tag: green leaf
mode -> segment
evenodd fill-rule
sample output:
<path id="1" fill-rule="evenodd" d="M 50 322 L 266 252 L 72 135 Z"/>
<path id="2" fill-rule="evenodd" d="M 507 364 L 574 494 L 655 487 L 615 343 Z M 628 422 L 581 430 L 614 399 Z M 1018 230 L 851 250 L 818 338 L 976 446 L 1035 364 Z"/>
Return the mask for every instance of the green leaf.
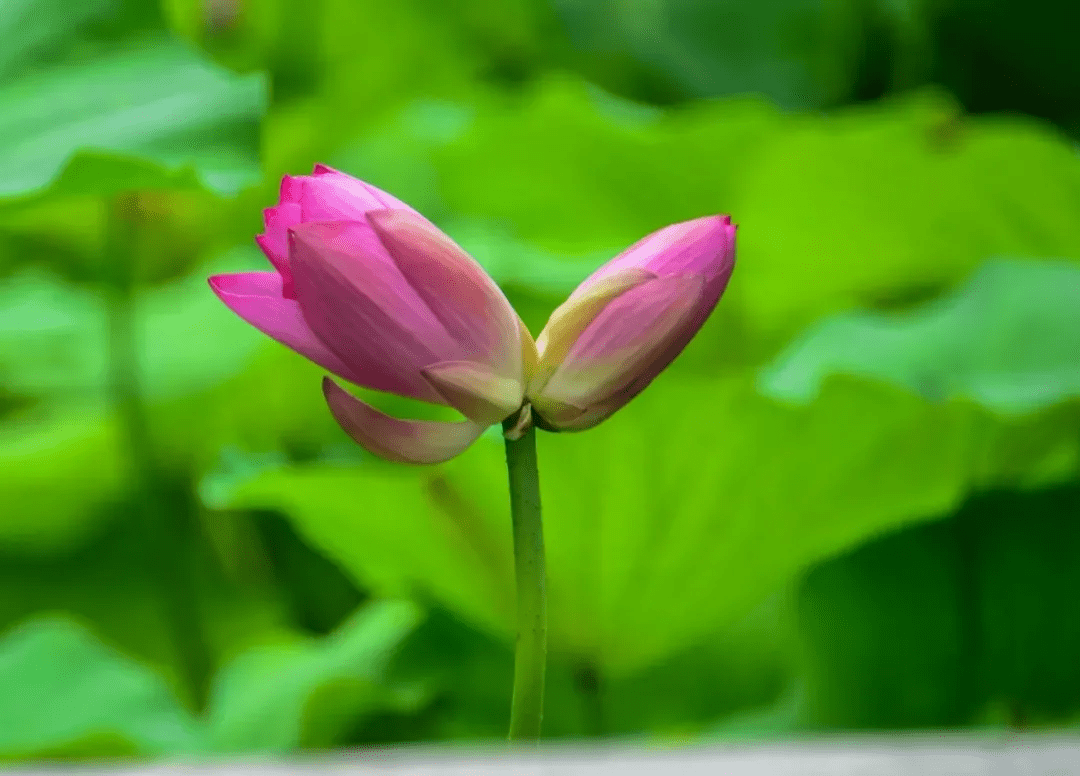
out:
<path id="1" fill-rule="evenodd" d="M 399 740 L 459 740 L 474 741 L 505 736 L 513 677 L 513 653 L 506 643 L 467 625 L 438 606 L 431 608 L 424 621 L 402 644 L 387 669 L 392 682 L 421 683 L 432 690 L 432 702 L 420 718 L 407 721 L 408 731 L 393 737 Z M 559 731 L 566 735 L 580 735 L 580 730 L 573 725 L 576 702 L 560 706 L 558 694 L 561 673 L 558 665 L 550 661 L 545 702 L 545 732 Z"/>
<path id="2" fill-rule="evenodd" d="M 760 399 L 738 381 L 682 385 L 670 383 L 624 414 L 580 437 L 552 437 L 541 451 L 545 492 L 552 577 L 551 590 L 553 642 L 564 640 L 617 672 L 648 664 L 727 625 L 809 563 L 892 525 L 930 517 L 954 501 L 965 486 L 965 460 L 970 454 L 969 414 L 953 415 L 892 393 L 856 384 L 837 384 L 812 407 L 794 411 Z M 942 429 L 936 437 L 920 436 L 915 429 L 934 425 Z"/>
<path id="3" fill-rule="evenodd" d="M 73 287 L 39 271 L 29 271 L 5 280 L 0 289 L 0 368 L 10 390 L 36 398 L 52 395 L 73 398 L 99 398 L 106 382 L 107 328 L 105 304 L 99 295 Z"/>
<path id="4" fill-rule="evenodd" d="M 707 733 L 720 718 L 754 709 L 782 697 L 796 669 L 793 657 L 794 631 L 792 596 L 785 591 L 781 594 L 769 596 L 747 614 L 723 626 L 701 643 L 675 654 L 655 665 L 620 680 L 600 675 L 598 680 L 603 730 L 608 734 L 629 735 L 643 731 L 672 736 Z"/>
<path id="5" fill-rule="evenodd" d="M 805 671 L 808 720 L 815 726 L 857 728 L 956 726 L 999 715 L 1008 726 L 1059 724 L 1080 709 L 1080 670 L 1074 657 L 1080 647 L 1080 623 L 1071 615 L 1080 578 L 1075 558 L 1080 549 L 1080 529 L 1076 520 L 1080 491 L 1075 482 L 1035 492 L 990 492 L 971 499 L 950 520 L 895 533 L 815 568 L 799 585 L 801 652 Z"/>
<path id="6" fill-rule="evenodd" d="M 491 630 L 501 631 L 513 613 L 509 532 L 500 509 L 485 510 L 475 503 L 475 494 L 437 469 L 410 471 L 372 464 L 357 468 L 341 463 L 269 470 L 249 481 L 237 483 L 226 504 L 231 507 L 267 507 L 280 509 L 295 519 L 300 533 L 368 585 L 390 593 L 404 593 L 418 588 Z M 477 444 L 491 454 L 499 447 L 484 437 Z M 490 495 L 498 500 L 499 490 Z"/>
<path id="7" fill-rule="evenodd" d="M 998 260 L 986 263 L 959 290 L 911 311 L 893 314 L 851 312 L 820 322 L 790 345 L 761 376 L 762 391 L 785 401 L 810 401 L 827 375 L 840 373 L 882 380 L 911 389 L 931 400 L 966 398 L 1003 415 L 1015 416 L 1036 411 L 1080 396 L 1080 266 L 1070 262 Z"/>
<path id="8" fill-rule="evenodd" d="M 799 608 L 803 667 L 806 684 L 805 715 L 810 724 L 832 728 L 955 726 L 968 722 L 979 703 L 978 688 L 971 686 L 971 658 L 964 612 L 958 607 L 965 571 L 949 522 L 911 528 L 864 545 L 848 555 L 813 569 L 799 587 Z"/>
<path id="9" fill-rule="evenodd" d="M 103 505 L 121 498 L 129 483 L 121 432 L 109 398 L 107 314 L 100 294 L 62 283 L 35 269 L 11 278 L 0 291 L 0 375 L 7 390 L 31 403 L 27 409 L 6 418 L 0 432 L 0 496 L 9 507 L 0 518 L 0 543 L 53 551 L 76 543 L 100 524 Z M 285 437 L 304 445 L 335 427 L 317 385 L 322 372 L 236 318 L 208 289 L 204 276 L 223 266 L 235 268 L 255 263 L 255 250 L 243 249 L 194 275 L 139 294 L 136 299 L 139 381 L 150 406 L 154 440 L 172 466 L 210 465 L 226 443 L 266 452 L 276 451 Z M 267 414 L 285 419 L 268 426 Z"/>
<path id="10" fill-rule="evenodd" d="M 511 235 L 554 252 L 572 255 L 596 251 L 619 251 L 646 233 L 672 222 L 726 209 L 734 194 L 735 177 L 780 122 L 775 110 L 758 99 L 704 105 L 693 112 L 667 113 L 641 109 L 573 79 L 548 77 L 510 102 L 488 98 L 475 101 L 474 115 L 464 130 L 431 143 L 431 157 L 441 198 L 456 216 L 481 220 L 510 231 Z"/>
<path id="11" fill-rule="evenodd" d="M 455 217 L 494 226 L 515 239 L 567 258 L 612 255 L 665 224 L 711 213 L 730 213 L 739 225 L 739 261 L 726 296 L 681 367 L 716 374 L 718 364 L 762 362 L 796 332 L 823 315 L 855 307 L 897 307 L 955 285 L 990 255 L 1080 257 L 1080 159 L 1070 144 L 1051 129 L 1027 118 L 965 117 L 951 101 L 932 91 L 821 115 L 782 114 L 758 100 L 727 100 L 644 115 L 627 112 L 624 105 L 566 79 L 545 81 L 510 102 L 479 101 L 467 130 L 447 141 L 430 143 L 431 166 L 441 199 Z"/>
<path id="12" fill-rule="evenodd" d="M 121 455 L 121 440 L 115 422 L 96 405 L 51 408 L 42 413 L 9 422 L 0 428 L 0 499 L 5 505 L 0 522 L 0 548 L 16 547 L 33 553 L 54 552 L 78 545 L 90 536 L 107 517 L 104 507 L 121 495 L 129 485 L 129 474 Z"/>
<path id="13" fill-rule="evenodd" d="M 253 647 L 225 666 L 217 677 L 208 713 L 207 749 L 220 752 L 289 751 L 300 746 L 331 746 L 344 729 L 368 713 L 387 709 L 414 710 L 424 696 L 419 687 L 387 687 L 383 681 L 388 661 L 403 640 L 415 629 L 423 617 L 415 605 L 402 601 L 382 601 L 365 605 L 328 637 Z"/>
<path id="14" fill-rule="evenodd" d="M 380 601 L 364 606 L 328 637 L 254 646 L 238 654 L 218 674 L 206 716 L 195 718 L 182 708 L 162 678 L 152 669 L 102 644 L 94 634 L 71 619 L 57 615 L 34 618 L 7 632 L 0 641 L 0 760 L 46 756 L 128 755 L 187 756 L 217 752 L 287 752 L 302 746 L 331 746 L 367 715 L 379 710 L 414 711 L 426 695 L 419 682 L 387 684 L 386 666 L 400 645 L 422 620 L 418 607 L 405 601 Z"/>
<path id="15" fill-rule="evenodd" d="M 579 656 L 549 655 L 545 693 L 544 738 L 631 736 L 645 732 L 686 736 L 714 723 L 717 717 L 734 709 L 762 704 L 777 697 L 791 668 L 788 603 L 771 596 L 767 602 L 702 645 L 675 655 L 650 669 L 627 677 L 613 677 Z M 509 710 L 513 673 L 513 645 L 472 628 L 437 606 L 394 656 L 390 674 L 399 681 L 422 681 L 434 690 L 434 701 L 421 717 L 398 721 L 390 740 L 474 740 L 504 737 Z M 378 728 L 375 737 L 360 740 L 386 740 L 386 729 Z"/>
<path id="16" fill-rule="evenodd" d="M 831 379 L 813 405 L 789 408 L 756 395 L 747 378 L 719 380 L 666 382 L 651 388 L 611 420 L 585 434 L 541 435 L 539 449 L 550 574 L 550 641 L 553 651 L 586 659 L 613 675 L 630 673 L 707 638 L 815 562 L 889 528 L 946 514 L 970 488 L 1022 475 L 1060 454 L 1061 436 L 1045 436 L 1043 425 L 1062 421 L 1040 416 L 1006 435 L 988 415 L 966 402 L 931 404 L 896 388 L 849 379 Z M 513 628 L 510 534 L 500 445 L 484 437 L 467 453 L 439 469 L 412 470 L 372 465 L 357 467 L 317 465 L 263 472 L 235 488 L 232 506 L 277 508 L 292 516 L 301 533 L 369 585 L 390 591 L 418 589 L 482 628 L 508 638 Z M 1019 433 L 1028 434 L 1024 456 L 1012 458 L 1013 442 Z M 1062 460 L 1075 468 L 1075 439 Z"/>
<path id="17" fill-rule="evenodd" d="M 556 0 L 572 38 L 590 56 L 585 69 L 605 83 L 613 82 L 640 97 L 643 86 L 659 82 L 662 97 L 678 99 L 712 97 L 729 94 L 761 93 L 788 109 L 822 107 L 842 100 L 852 90 L 860 52 L 859 3 L 849 2 L 818 3 L 813 0 L 759 0 L 753 3 L 723 0 L 701 3 L 682 3 L 671 0 L 654 0 L 636 3 L 631 14 L 616 0 Z"/>
<path id="18" fill-rule="evenodd" d="M 195 750 L 197 724 L 179 705 L 162 679 L 147 668 L 99 642 L 95 636 L 78 623 L 60 616 L 41 616 L 7 632 L 0 642 L 0 731 L 0 757 L 11 758 L 66 754 L 130 754 L 147 755 L 180 754 Z"/>
<path id="19" fill-rule="evenodd" d="M 1080 666 L 1074 658 L 1080 651 L 1080 619 L 1062 615 L 1075 607 L 1075 591 L 1080 589 L 1080 567 L 1074 560 L 1080 553 L 1080 480 L 1035 492 L 997 493 L 970 502 L 958 517 L 972 556 L 965 559 L 974 565 L 965 569 L 976 578 L 979 638 L 983 648 L 978 673 L 989 695 L 1003 705 L 1011 706 L 1012 715 L 1037 723 L 1058 723 L 1080 711 Z"/>
<path id="20" fill-rule="evenodd" d="M 711 213 L 730 213 L 740 226 L 738 267 L 722 302 L 675 369 L 704 375 L 767 361 L 793 336 L 823 316 L 855 308 L 902 308 L 958 285 L 990 255 L 1080 257 L 1080 159 L 1066 139 L 1031 119 L 963 115 L 951 100 L 933 91 L 821 114 L 783 114 L 759 99 L 729 99 L 663 111 L 635 106 L 573 79 L 550 77 L 508 100 L 478 93 L 470 102 L 419 100 L 405 106 L 335 158 L 340 168 L 400 194 L 429 214 L 487 267 L 501 283 L 553 297 L 553 305 L 597 266 L 648 233 L 667 224 Z"/>
<path id="21" fill-rule="evenodd" d="M 38 399 L 104 399 L 109 388 L 108 360 L 109 353 L 107 305 L 102 293 L 69 285 L 42 271 L 31 269 L 9 279 L 0 287 L 0 371 L 9 390 Z M 223 266 L 256 265 L 255 250 L 245 248 L 230 252 L 191 275 L 136 295 L 135 304 L 141 386 L 151 401 L 179 397 L 218 383 L 242 371 L 270 341 L 248 325 L 232 325 L 234 316 L 208 288 L 205 277 Z"/>
<path id="22" fill-rule="evenodd" d="M 781 738 L 791 739 L 793 735 L 804 731 L 805 721 L 805 691 L 801 685 L 794 684 L 772 704 L 731 714 L 695 739 L 697 744 L 721 743 L 750 740 L 771 741 Z"/>
<path id="23" fill-rule="evenodd" d="M 742 310 L 749 331 L 777 344 L 821 316 L 852 308 L 904 306 L 962 281 L 990 255 L 1080 257 L 1080 223 L 1073 215 L 1080 204 L 1080 158 L 1069 143 L 1049 128 L 1026 118 L 964 117 L 953 104 L 930 92 L 875 105 L 851 108 L 829 117 L 792 117 L 743 174 L 732 212 L 740 227 L 740 263 L 723 304 Z"/>
<path id="24" fill-rule="evenodd" d="M 12 0 L 5 4 L 5 21 L 20 31 L 7 36 L 15 45 L 0 60 L 0 196 L 106 194 L 135 189 L 203 186 L 218 193 L 233 193 L 258 179 L 258 122 L 266 103 L 266 83 L 260 75 L 237 76 L 203 59 L 188 46 L 168 37 L 154 3 L 102 0 L 81 4 L 76 12 L 54 0 Z M 29 24 L 25 38 L 20 22 Z"/>
<path id="25" fill-rule="evenodd" d="M 206 679 L 192 674 L 193 665 L 184 658 L 192 654 L 193 641 L 199 638 L 211 664 L 264 637 L 266 632 L 283 628 L 291 616 L 277 586 L 258 574 L 268 562 L 257 536 L 246 545 L 245 563 L 234 563 L 227 576 L 194 534 L 195 526 L 172 533 L 160 520 L 137 519 L 129 501 L 112 504 L 82 503 L 79 523 L 69 535 L 60 535 L 47 514 L 37 516 L 47 539 L 6 536 L 0 548 L 0 629 L 42 612 L 64 612 L 91 626 L 99 637 L 150 666 L 193 703 L 191 682 Z M 195 510 L 190 493 L 170 493 L 169 508 Z M 65 480 L 45 485 L 58 490 L 65 489 Z M 198 619 L 200 634 L 192 633 L 191 620 Z M 79 471 L 94 472 L 92 461 Z M 4 512 L 21 513 L 20 504 Z M 78 477 L 67 474 L 68 488 Z"/>
<path id="26" fill-rule="evenodd" d="M 908 5 L 922 10 L 930 23 L 926 43 L 933 46 L 930 62 L 923 62 L 931 78 L 955 94 L 961 102 L 980 111 L 1024 112 L 1049 118 L 1065 129 L 1075 138 L 1080 127 L 1080 96 L 1073 87 L 1080 77 L 1080 60 L 1060 54 L 1074 46 L 1077 21 L 1075 6 L 1047 0 L 1031 3 L 1020 0 L 1004 0 L 979 7 L 979 14 L 970 13 L 973 7 L 964 2 L 932 0 L 919 0 Z"/>

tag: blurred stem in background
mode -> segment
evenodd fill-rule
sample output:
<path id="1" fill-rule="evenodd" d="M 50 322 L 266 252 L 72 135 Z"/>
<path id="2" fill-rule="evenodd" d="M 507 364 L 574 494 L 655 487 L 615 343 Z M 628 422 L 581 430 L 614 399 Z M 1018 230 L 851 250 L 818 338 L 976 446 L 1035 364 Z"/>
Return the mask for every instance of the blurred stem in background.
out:
<path id="1" fill-rule="evenodd" d="M 505 442 L 512 516 L 517 596 L 517 634 L 509 740 L 537 740 L 541 728 L 546 665 L 546 572 L 541 507 L 534 427 L 530 425 L 527 431 L 517 439 L 506 438 Z M 504 422 L 504 430 L 509 433 L 518 424 L 518 414 Z M 527 404 L 523 412 L 530 411 Z"/>
<path id="2" fill-rule="evenodd" d="M 599 667 L 592 663 L 587 663 L 578 667 L 575 673 L 575 685 L 583 701 L 583 713 L 585 730 L 586 734 L 594 738 L 602 738 L 606 733 L 602 689 L 602 677 Z"/>
<path id="3" fill-rule="evenodd" d="M 206 699 L 212 663 L 197 604 L 197 595 L 189 563 L 191 559 L 191 513 L 181 488 L 174 488 L 154 446 L 148 415 L 140 384 L 136 314 L 139 254 L 148 244 L 142 231 L 147 228 L 138 192 L 117 195 L 109 205 L 103 263 L 109 320 L 109 359 L 112 395 L 120 426 L 133 485 L 134 517 L 145 534 L 150 577 L 155 580 L 163 615 L 174 648 L 183 686 L 194 708 L 202 708 Z"/>

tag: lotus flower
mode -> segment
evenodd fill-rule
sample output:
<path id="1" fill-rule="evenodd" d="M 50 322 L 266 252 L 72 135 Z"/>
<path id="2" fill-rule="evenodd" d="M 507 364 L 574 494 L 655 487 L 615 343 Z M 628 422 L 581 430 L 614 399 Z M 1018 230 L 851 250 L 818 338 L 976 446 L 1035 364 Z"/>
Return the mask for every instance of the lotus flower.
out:
<path id="1" fill-rule="evenodd" d="M 408 420 L 389 416 L 348 393 L 328 377 L 323 380 L 324 396 L 335 419 L 356 442 L 382 458 L 409 463 L 437 463 L 461 453 L 489 426 L 525 410 L 542 429 L 574 431 L 595 426 L 633 398 L 680 353 L 717 304 L 733 269 L 735 228 L 726 216 L 707 217 L 669 226 L 645 238 L 592 274 L 555 312 L 535 342 L 492 278 L 464 251 L 418 212 L 380 189 L 320 164 L 310 176 L 284 177 L 277 206 L 265 210 L 265 231 L 256 238 L 275 271 L 217 275 L 208 280 L 216 295 L 245 321 L 341 378 L 356 385 L 456 408 L 467 420 L 459 422 Z"/>

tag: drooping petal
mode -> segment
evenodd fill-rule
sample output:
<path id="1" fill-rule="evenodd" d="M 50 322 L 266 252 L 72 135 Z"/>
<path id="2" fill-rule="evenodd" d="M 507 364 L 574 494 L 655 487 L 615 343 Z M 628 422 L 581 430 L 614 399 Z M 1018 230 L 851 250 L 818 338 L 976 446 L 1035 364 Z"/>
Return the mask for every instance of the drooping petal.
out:
<path id="1" fill-rule="evenodd" d="M 347 380 L 356 381 L 356 376 L 314 333 L 307 324 L 296 301 L 283 296 L 281 276 L 274 272 L 250 272 L 212 276 L 208 279 L 211 289 L 230 309 L 251 325 L 310 360 Z"/>
<path id="2" fill-rule="evenodd" d="M 391 461 L 414 464 L 435 464 L 451 459 L 465 450 L 479 437 L 485 427 L 472 421 L 448 422 L 405 420 L 389 416 L 351 395 L 327 377 L 322 384 L 324 395 L 335 420 L 352 439 L 373 454 Z"/>
<path id="3" fill-rule="evenodd" d="M 422 374 L 445 398 L 448 403 L 468 418 L 485 426 L 501 421 L 520 408 L 524 393 L 522 381 L 497 375 L 486 365 L 469 361 L 450 361 L 432 365 L 422 370 Z"/>
<path id="4" fill-rule="evenodd" d="M 729 215 L 705 217 L 670 225 L 648 235 L 601 267 L 582 283 L 574 294 L 583 293 L 594 283 L 629 267 L 640 267 L 662 277 L 683 274 L 698 274 L 710 280 L 717 275 L 730 275 L 734 263 L 736 226 L 731 223 Z"/>
<path id="5" fill-rule="evenodd" d="M 651 280 L 626 292 L 608 304 L 578 338 L 565 359 L 548 382 L 534 397 L 530 387 L 530 397 L 542 416 L 544 401 L 557 402 L 588 409 L 602 404 L 631 385 L 637 386 L 634 396 L 677 356 L 697 331 L 691 324 L 697 319 L 706 287 L 705 279 L 696 275 L 683 275 Z"/>
<path id="6" fill-rule="evenodd" d="M 455 340 L 460 343 L 467 358 L 489 365 L 498 373 L 506 377 L 519 378 L 522 373 L 521 342 L 517 314 L 499 288 L 478 263 L 435 226 L 410 210 L 383 210 L 367 214 L 369 221 L 403 276 Z"/>
<path id="7" fill-rule="evenodd" d="M 639 267 L 630 266 L 612 273 L 592 283 L 581 293 L 573 295 L 553 312 L 537 340 L 539 355 L 538 365 L 531 383 L 531 389 L 539 390 L 559 367 L 579 337 L 610 301 L 629 290 L 657 276 Z"/>
<path id="8" fill-rule="evenodd" d="M 297 300 L 311 330 L 360 378 L 355 382 L 370 388 L 443 404 L 446 400 L 420 375 L 421 368 L 437 362 L 462 359 L 463 352 L 401 274 L 370 225 L 366 222 L 305 223 L 291 230 L 290 258 Z"/>

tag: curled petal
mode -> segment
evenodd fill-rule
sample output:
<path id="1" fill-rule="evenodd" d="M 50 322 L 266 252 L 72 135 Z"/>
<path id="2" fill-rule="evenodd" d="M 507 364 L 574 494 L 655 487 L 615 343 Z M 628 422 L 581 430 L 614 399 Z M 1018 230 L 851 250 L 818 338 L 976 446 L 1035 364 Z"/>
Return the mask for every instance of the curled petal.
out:
<path id="1" fill-rule="evenodd" d="M 522 373 L 521 342 L 517 315 L 499 288 L 478 263 L 435 226 L 414 212 L 406 210 L 383 210 L 369 213 L 367 217 L 382 243 L 405 279 L 450 335 L 457 341 L 468 358 L 490 365 L 497 373 L 510 378 L 519 378 Z"/>
<path id="2" fill-rule="evenodd" d="M 419 373 L 424 366 L 463 357 L 460 349 L 402 275 L 367 222 L 304 223 L 293 230 L 290 254 L 296 295 L 309 326 L 327 346 L 362 379 L 356 382 L 366 387 L 442 404 L 446 402 Z"/>
<path id="3" fill-rule="evenodd" d="M 576 341 L 565 359 L 546 385 L 529 396 L 542 416 L 545 402 L 556 402 L 588 409 L 607 404 L 617 396 L 621 402 L 606 414 L 611 414 L 641 390 L 677 356 L 697 331 L 696 325 L 706 290 L 706 279 L 696 275 L 685 275 L 651 280 L 624 293 L 605 307 Z"/>
<path id="4" fill-rule="evenodd" d="M 355 374 L 315 335 L 306 322 L 296 301 L 283 297 L 283 278 L 275 272 L 252 272 L 211 276 L 208 280 L 211 289 L 229 308 L 244 320 L 267 335 L 328 370 L 350 381 L 357 381 Z"/>
<path id="5" fill-rule="evenodd" d="M 569 298 L 553 312 L 537 340 L 539 362 L 531 384 L 533 390 L 541 389 L 563 362 L 576 341 L 610 301 L 629 290 L 657 276 L 639 267 L 625 267 L 594 282 Z"/>
<path id="6" fill-rule="evenodd" d="M 468 361 L 451 361 L 433 365 L 422 370 L 422 374 L 445 398 L 449 404 L 471 420 L 486 426 L 503 420 L 521 407 L 524 393 L 521 381 L 497 375 L 486 365 Z"/>
<path id="7" fill-rule="evenodd" d="M 324 378 L 322 386 L 327 403 L 336 421 L 353 440 L 373 454 L 390 461 L 414 464 L 435 464 L 451 459 L 465 450 L 480 436 L 485 426 L 470 421 L 452 422 L 405 420 L 389 416 L 348 393 L 329 378 Z"/>

